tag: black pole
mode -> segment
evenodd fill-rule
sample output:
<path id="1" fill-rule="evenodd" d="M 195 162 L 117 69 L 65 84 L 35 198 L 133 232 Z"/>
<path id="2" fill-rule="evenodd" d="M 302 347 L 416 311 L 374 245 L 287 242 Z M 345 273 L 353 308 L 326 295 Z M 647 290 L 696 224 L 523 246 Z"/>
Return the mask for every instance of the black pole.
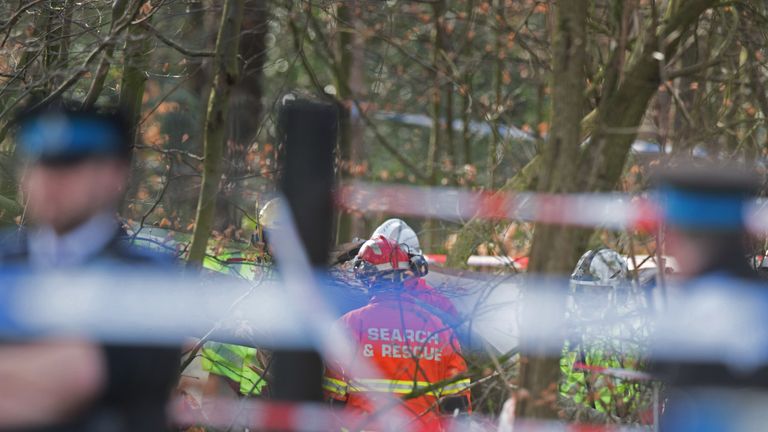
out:
<path id="1" fill-rule="evenodd" d="M 321 269 L 327 265 L 332 237 L 334 170 L 333 163 L 337 137 L 338 111 L 335 105 L 320 101 L 289 97 L 283 99 L 279 115 L 279 131 L 282 140 L 280 188 L 291 210 L 298 233 L 311 264 L 317 269 Z M 272 365 L 273 378 L 272 395 L 274 399 L 289 401 L 321 401 L 323 363 L 319 354 L 311 350 L 281 350 L 274 353 Z"/>

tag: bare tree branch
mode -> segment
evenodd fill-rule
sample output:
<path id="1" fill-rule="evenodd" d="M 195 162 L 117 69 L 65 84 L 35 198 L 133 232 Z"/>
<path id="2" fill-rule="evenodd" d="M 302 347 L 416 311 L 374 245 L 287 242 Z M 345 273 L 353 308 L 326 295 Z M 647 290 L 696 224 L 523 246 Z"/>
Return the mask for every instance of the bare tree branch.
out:
<path id="1" fill-rule="evenodd" d="M 155 36 L 162 42 L 182 54 L 189 57 L 212 57 L 216 54 L 213 51 L 197 50 L 190 49 L 185 47 L 162 34 L 159 30 L 146 21 L 143 21 L 139 24 Z"/>
<path id="2" fill-rule="evenodd" d="M 5 31 L 6 33 L 3 39 L 0 43 L 0 47 L 4 47 L 10 35 L 11 29 L 26 11 L 37 5 L 41 3 L 45 3 L 47 0 L 36 0 L 26 3 L 22 2 L 18 10 L 0 27 L 0 31 Z"/>

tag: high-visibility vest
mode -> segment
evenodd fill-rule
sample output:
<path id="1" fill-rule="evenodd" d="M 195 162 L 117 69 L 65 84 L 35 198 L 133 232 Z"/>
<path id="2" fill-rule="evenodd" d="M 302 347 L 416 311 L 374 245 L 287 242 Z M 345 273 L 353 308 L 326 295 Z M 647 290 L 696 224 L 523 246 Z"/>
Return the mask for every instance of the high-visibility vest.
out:
<path id="1" fill-rule="evenodd" d="M 257 395 L 261 393 L 267 383 L 252 367 L 262 367 L 257 358 L 257 348 L 208 341 L 201 351 L 203 369 L 213 374 L 226 377 L 239 385 L 239 392 L 244 395 Z M 212 271 L 248 280 L 254 280 L 256 273 L 255 260 L 242 252 L 228 252 L 215 257 L 205 256 L 202 267 Z M 134 238 L 134 244 L 144 248 L 166 252 L 169 249 L 149 236 Z"/>
<path id="2" fill-rule="evenodd" d="M 404 412 L 411 414 L 416 424 L 430 430 L 439 429 L 440 417 L 437 400 L 447 396 L 461 396 L 470 401 L 469 379 L 459 378 L 468 370 L 461 351 L 451 329 L 408 296 L 393 293 L 374 297 L 368 305 L 348 313 L 338 320 L 338 325 L 353 335 L 356 348 L 353 358 L 327 365 L 323 385 L 326 397 L 346 402 L 347 408 L 368 413 L 374 412 L 378 399 L 387 407 L 389 401 L 382 399 L 382 395 L 391 400 L 392 396 L 402 398 L 406 395 L 417 396 L 403 399 Z M 353 365 L 367 360 L 382 375 L 374 377 L 352 375 L 350 370 Z"/>
<path id="3" fill-rule="evenodd" d="M 257 355 L 259 351 L 255 348 L 209 341 L 205 343 L 202 352 L 202 359 L 203 369 L 213 374 L 226 377 L 232 381 L 239 384 L 239 392 L 244 395 L 259 395 L 267 384 L 265 378 L 255 371 L 254 367 L 261 368 Z M 256 269 L 252 261 L 243 252 L 231 252 L 218 255 L 216 258 L 205 256 L 202 267 L 216 272 L 249 280 L 254 280 L 256 273 Z M 243 264 L 235 261 L 239 259 L 243 259 Z"/>
<path id="4" fill-rule="evenodd" d="M 213 374 L 226 377 L 239 385 L 239 390 L 242 395 L 257 395 L 261 393 L 268 382 L 252 367 L 258 367 L 257 349 L 255 348 L 209 341 L 205 343 L 201 352 L 203 369 Z"/>
<path id="5" fill-rule="evenodd" d="M 601 375 L 599 371 L 591 371 L 579 369 L 574 367 L 577 362 L 581 362 L 582 354 L 572 350 L 567 346 L 563 350 L 560 362 L 562 377 L 559 387 L 561 398 L 572 401 L 572 407 L 588 414 L 591 410 L 609 417 L 619 415 L 619 411 L 634 412 L 642 412 L 647 407 L 652 388 L 647 382 L 606 375 Z M 592 366 L 618 369 L 624 369 L 627 363 L 643 364 L 642 352 L 630 353 L 619 355 L 613 351 L 594 348 L 585 352 L 583 361 L 586 366 Z"/>
<path id="6" fill-rule="evenodd" d="M 241 252 L 229 252 L 215 256 L 217 257 L 206 256 L 203 261 L 203 267 L 212 271 L 233 276 L 247 280 L 254 280 L 257 273 L 257 264 L 255 259 Z"/>

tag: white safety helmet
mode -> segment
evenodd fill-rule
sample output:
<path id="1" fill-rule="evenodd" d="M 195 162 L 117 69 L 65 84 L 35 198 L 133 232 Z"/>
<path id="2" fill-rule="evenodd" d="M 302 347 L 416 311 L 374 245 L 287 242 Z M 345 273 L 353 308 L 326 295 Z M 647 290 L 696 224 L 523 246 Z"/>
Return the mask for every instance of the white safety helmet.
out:
<path id="1" fill-rule="evenodd" d="M 618 306 L 616 302 L 629 285 L 629 274 L 627 262 L 619 253 L 606 247 L 588 251 L 582 255 L 570 277 L 571 297 L 570 303 L 572 307 L 571 311 L 581 318 L 595 319 L 603 316 L 607 310 Z"/>
<path id="2" fill-rule="evenodd" d="M 570 278 L 572 285 L 590 286 L 599 287 L 615 287 L 626 282 L 629 272 L 626 260 L 614 250 L 604 248 L 587 251 L 581 256 Z"/>
<path id="3" fill-rule="evenodd" d="M 410 255 L 422 255 L 419 241 L 416 233 L 407 223 L 400 219 L 392 218 L 381 224 L 374 232 L 370 238 L 376 238 L 382 236 L 407 248 Z"/>
<path id="4" fill-rule="evenodd" d="M 265 203 L 265 205 L 260 209 L 259 216 L 259 222 L 264 229 L 277 229 L 282 225 L 279 216 L 280 206 L 284 204 L 282 198 L 274 198 Z"/>
<path id="5" fill-rule="evenodd" d="M 283 198 L 273 198 L 265 203 L 264 206 L 259 209 L 258 204 L 256 209 L 258 213 L 257 223 L 253 223 L 253 231 L 251 235 L 251 244 L 255 246 L 267 244 L 267 231 L 274 231 L 282 228 L 280 213 L 280 206 L 283 205 Z"/>

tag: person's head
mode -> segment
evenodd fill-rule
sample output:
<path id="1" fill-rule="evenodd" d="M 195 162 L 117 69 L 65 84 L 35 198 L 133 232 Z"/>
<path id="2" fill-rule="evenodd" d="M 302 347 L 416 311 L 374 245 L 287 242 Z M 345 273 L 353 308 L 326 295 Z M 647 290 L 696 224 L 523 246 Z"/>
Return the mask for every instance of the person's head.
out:
<path id="1" fill-rule="evenodd" d="M 706 164 L 693 165 L 686 164 L 669 167 L 656 173 L 655 179 L 664 227 L 664 244 L 666 252 L 676 259 L 681 277 L 690 277 L 717 270 L 738 274 L 748 273 L 749 237 L 746 213 L 750 199 L 756 196 L 759 185 L 758 179 L 750 170 L 740 167 Z"/>
<path id="2" fill-rule="evenodd" d="M 427 261 L 422 252 L 417 234 L 405 221 L 397 218 L 391 218 L 380 225 L 372 234 L 371 239 L 377 239 L 382 236 L 398 245 L 407 252 L 410 258 L 410 262 L 414 273 L 419 277 L 426 276 L 429 270 Z"/>
<path id="3" fill-rule="evenodd" d="M 419 241 L 416 233 L 407 223 L 400 219 L 392 218 L 381 224 L 372 234 L 371 239 L 375 239 L 381 236 L 406 247 L 410 255 L 422 255 Z"/>
<path id="4" fill-rule="evenodd" d="M 353 262 L 353 270 L 356 278 L 366 284 L 371 291 L 398 291 L 403 289 L 405 280 L 422 276 L 422 270 L 415 265 L 405 247 L 383 236 L 378 236 L 377 238 L 366 241 L 361 247 Z"/>
<path id="5" fill-rule="evenodd" d="M 115 210 L 124 194 L 129 172 L 131 148 L 128 125 L 118 112 L 108 113 L 57 106 L 22 114 L 17 120 L 18 130 L 16 135 L 17 151 L 25 163 L 21 173 L 20 184 L 27 215 L 33 223 L 49 226 L 59 232 L 69 231 L 99 212 Z"/>
<path id="6" fill-rule="evenodd" d="M 605 248 L 586 251 L 579 260 L 570 277 L 570 285 L 577 313 L 582 316 L 595 318 L 603 314 L 612 304 L 619 289 L 625 287 L 629 280 L 629 273 L 626 260 L 614 250 Z"/>

